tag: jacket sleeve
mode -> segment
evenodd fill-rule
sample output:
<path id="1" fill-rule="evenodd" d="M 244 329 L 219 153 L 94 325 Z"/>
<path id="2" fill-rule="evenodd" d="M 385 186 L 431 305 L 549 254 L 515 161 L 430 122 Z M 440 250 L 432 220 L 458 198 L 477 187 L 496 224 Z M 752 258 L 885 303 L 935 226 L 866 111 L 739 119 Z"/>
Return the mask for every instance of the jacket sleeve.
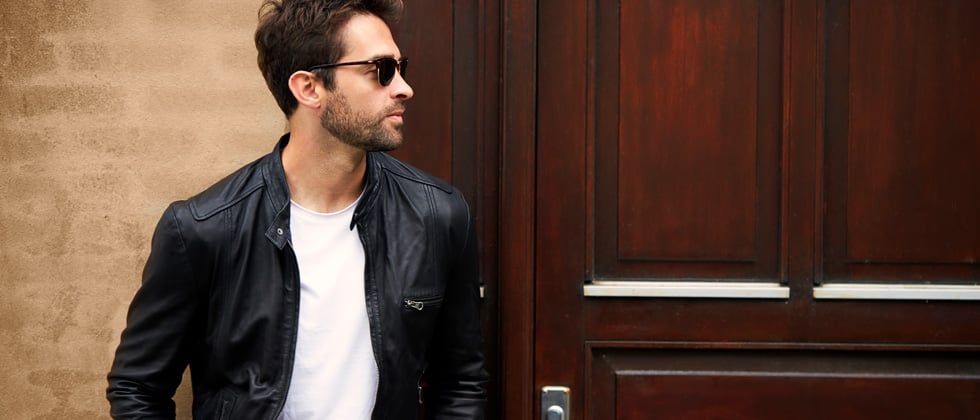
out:
<path id="1" fill-rule="evenodd" d="M 182 235 L 176 209 L 179 204 L 172 204 L 159 221 L 152 239 L 151 251 L 143 272 L 142 283 L 129 308 L 126 327 L 122 334 L 108 378 L 107 397 L 111 405 L 110 413 L 113 418 L 175 418 L 175 405 L 172 398 L 188 362 L 189 329 L 196 312 L 196 285 L 186 243 Z"/>
<path id="2" fill-rule="evenodd" d="M 486 396 L 484 386 L 488 379 L 488 373 L 483 369 L 484 359 L 481 348 L 478 250 L 475 230 L 465 203 L 460 200 L 463 209 L 456 214 L 465 215 L 465 220 L 458 224 L 462 247 L 454 261 L 450 261 L 450 275 L 434 337 L 427 356 L 427 368 L 423 379 L 428 386 L 425 392 L 425 416 L 430 419 L 484 419 Z M 456 196 L 462 197 L 457 190 Z"/>

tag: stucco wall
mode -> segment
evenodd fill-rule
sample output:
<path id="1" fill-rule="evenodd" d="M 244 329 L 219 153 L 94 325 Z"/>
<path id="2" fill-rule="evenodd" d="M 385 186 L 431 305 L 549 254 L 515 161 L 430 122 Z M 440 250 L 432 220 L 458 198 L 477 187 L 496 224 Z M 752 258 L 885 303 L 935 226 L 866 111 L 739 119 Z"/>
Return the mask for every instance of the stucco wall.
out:
<path id="1" fill-rule="evenodd" d="M 144 0 L 0 0 L 0 281 L 0 416 L 5 419 L 39 419 L 106 418 L 105 375 L 124 322 L 127 305 L 137 287 L 153 227 L 168 202 L 188 196 L 270 149 L 286 125 L 258 72 L 252 40 L 260 0 L 186 1 Z M 186 417 L 186 392 L 181 393 L 182 417 Z"/>

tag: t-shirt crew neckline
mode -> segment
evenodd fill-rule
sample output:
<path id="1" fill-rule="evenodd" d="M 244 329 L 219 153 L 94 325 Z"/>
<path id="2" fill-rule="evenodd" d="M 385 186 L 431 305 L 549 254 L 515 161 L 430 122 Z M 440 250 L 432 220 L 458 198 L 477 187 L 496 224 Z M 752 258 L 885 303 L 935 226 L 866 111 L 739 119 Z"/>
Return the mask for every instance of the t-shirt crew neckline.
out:
<path id="1" fill-rule="evenodd" d="M 333 212 L 326 212 L 328 213 L 314 211 L 303 206 L 290 198 L 290 202 L 296 209 L 314 216 L 322 217 L 327 216 L 335 216 L 343 214 L 351 211 L 356 208 L 357 205 L 361 199 L 364 195 L 364 190 L 363 188 L 358 197 L 350 204 L 346 207 L 340 210 Z"/>

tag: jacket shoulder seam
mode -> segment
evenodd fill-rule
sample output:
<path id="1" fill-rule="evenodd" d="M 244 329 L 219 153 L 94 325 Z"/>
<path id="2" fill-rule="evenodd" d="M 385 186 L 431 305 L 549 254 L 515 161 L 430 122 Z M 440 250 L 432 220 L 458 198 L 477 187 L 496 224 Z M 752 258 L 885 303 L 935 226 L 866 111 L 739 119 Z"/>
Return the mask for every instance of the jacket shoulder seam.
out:
<path id="1" fill-rule="evenodd" d="M 201 212 L 198 206 L 197 200 L 190 200 L 190 206 L 192 215 L 196 221 L 202 221 L 208 219 L 221 212 L 239 203 L 257 191 L 266 187 L 262 184 L 258 184 L 250 188 L 227 200 L 223 203 L 205 212 Z"/>
<path id="2" fill-rule="evenodd" d="M 385 166 L 385 171 L 401 178 L 438 189 L 448 194 L 452 194 L 453 192 L 452 187 L 446 184 L 432 180 L 428 180 L 421 177 L 411 175 L 392 170 L 386 167 Z"/>

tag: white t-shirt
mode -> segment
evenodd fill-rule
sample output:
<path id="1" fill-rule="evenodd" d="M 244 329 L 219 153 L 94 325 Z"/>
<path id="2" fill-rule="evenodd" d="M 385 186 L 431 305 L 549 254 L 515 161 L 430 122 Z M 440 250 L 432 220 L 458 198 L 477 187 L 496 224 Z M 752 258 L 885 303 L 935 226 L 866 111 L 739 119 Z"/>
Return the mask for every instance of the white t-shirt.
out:
<path id="1" fill-rule="evenodd" d="M 364 275 L 364 251 L 356 230 L 349 227 L 359 198 L 347 208 L 335 213 L 317 213 L 292 203 L 290 225 L 292 244 L 299 265 L 301 290 L 298 333 L 293 371 L 285 405 L 280 420 L 313 419 L 351 420 L 370 419 L 377 393 L 378 371 L 372 348 L 365 298 Z"/>

